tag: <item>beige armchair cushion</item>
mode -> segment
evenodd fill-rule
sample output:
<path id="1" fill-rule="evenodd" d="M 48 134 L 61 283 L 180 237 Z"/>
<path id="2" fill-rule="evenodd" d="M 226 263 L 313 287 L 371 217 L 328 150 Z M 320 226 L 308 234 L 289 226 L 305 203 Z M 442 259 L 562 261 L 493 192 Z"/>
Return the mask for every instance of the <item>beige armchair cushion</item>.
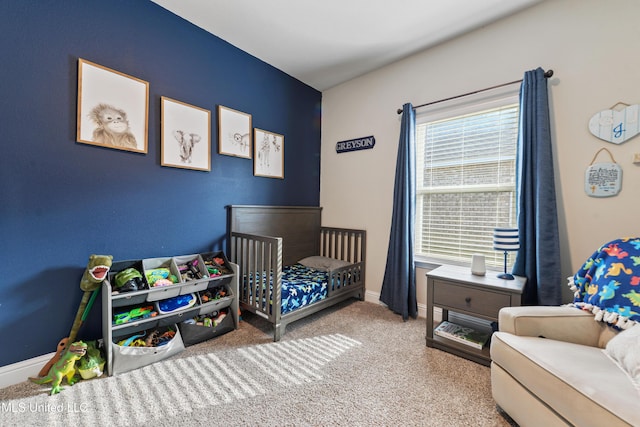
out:
<path id="1" fill-rule="evenodd" d="M 509 307 L 501 309 L 499 313 L 499 327 L 501 331 L 521 336 L 542 337 L 567 342 L 595 347 L 604 348 L 608 341 L 617 334 L 617 331 L 603 323 L 594 321 L 594 315 L 574 307 L 523 306 L 525 307 Z"/>

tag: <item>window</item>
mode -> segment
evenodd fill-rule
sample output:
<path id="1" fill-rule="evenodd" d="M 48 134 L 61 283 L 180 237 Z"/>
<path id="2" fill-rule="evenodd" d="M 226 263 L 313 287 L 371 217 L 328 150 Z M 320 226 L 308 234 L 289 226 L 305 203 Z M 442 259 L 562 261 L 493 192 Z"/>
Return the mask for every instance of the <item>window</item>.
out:
<path id="1" fill-rule="evenodd" d="M 512 88 L 508 92 L 495 95 L 490 99 L 471 100 L 464 98 L 464 103 L 418 113 L 416 127 L 416 156 L 417 160 L 416 205 L 416 255 L 439 262 L 460 263 L 469 264 L 472 254 L 484 254 L 488 266 L 503 268 L 504 253 L 493 250 L 493 228 L 500 226 L 512 226 L 516 225 L 515 182 L 515 166 L 519 109 L 517 92 Z"/>

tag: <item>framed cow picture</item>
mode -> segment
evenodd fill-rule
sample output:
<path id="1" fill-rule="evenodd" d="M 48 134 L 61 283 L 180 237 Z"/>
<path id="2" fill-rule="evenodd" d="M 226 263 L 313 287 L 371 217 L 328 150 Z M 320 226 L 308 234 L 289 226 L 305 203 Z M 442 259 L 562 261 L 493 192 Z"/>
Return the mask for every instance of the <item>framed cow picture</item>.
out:
<path id="1" fill-rule="evenodd" d="M 210 150 L 211 142 L 211 131 L 210 127 L 211 119 L 211 111 L 166 97 L 161 97 L 161 165 L 171 167 L 208 171 L 211 171 L 211 154 Z"/>

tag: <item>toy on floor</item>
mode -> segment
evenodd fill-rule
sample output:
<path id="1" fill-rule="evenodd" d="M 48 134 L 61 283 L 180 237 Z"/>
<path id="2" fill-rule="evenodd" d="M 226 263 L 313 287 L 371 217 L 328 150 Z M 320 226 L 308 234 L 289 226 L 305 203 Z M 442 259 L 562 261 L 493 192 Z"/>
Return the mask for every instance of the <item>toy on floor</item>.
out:
<path id="1" fill-rule="evenodd" d="M 105 360 L 101 351 L 97 346 L 96 341 L 89 341 L 87 344 L 87 350 L 85 355 L 81 357 L 81 358 L 77 364 L 77 369 L 83 379 L 89 379 L 103 375 Z"/>
<path id="2" fill-rule="evenodd" d="M 68 344 L 74 342 L 80 328 L 86 319 L 91 308 L 100 290 L 101 284 L 105 280 L 112 265 L 113 256 L 109 255 L 99 255 L 91 254 L 89 260 L 80 282 L 80 287 L 84 292 L 73 324 L 69 336 L 60 340 L 57 347 L 56 353 L 48 363 L 40 370 L 39 375 L 41 377 L 45 376 L 53 365 L 61 356 L 62 352 L 66 349 Z"/>
<path id="3" fill-rule="evenodd" d="M 75 364 L 80 358 L 86 354 L 87 348 L 87 344 L 81 341 L 78 341 L 71 344 L 67 350 L 65 350 L 60 359 L 53 364 L 46 376 L 37 378 L 31 376 L 29 379 L 37 384 L 53 383 L 50 395 L 58 394 L 64 388 L 60 386 L 63 378 L 66 378 L 67 382 L 70 386 L 76 383 L 78 379 L 74 378 L 76 373 Z"/>

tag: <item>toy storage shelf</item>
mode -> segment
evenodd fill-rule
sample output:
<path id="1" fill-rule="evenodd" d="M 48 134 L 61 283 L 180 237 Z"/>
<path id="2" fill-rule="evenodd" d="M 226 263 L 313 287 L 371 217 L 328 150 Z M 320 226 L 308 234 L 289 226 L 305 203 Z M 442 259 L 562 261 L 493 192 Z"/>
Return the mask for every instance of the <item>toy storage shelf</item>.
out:
<path id="1" fill-rule="evenodd" d="M 102 291 L 102 321 L 103 337 L 106 356 L 106 371 L 109 376 L 129 371 L 167 358 L 184 350 L 187 341 L 183 341 L 179 324 L 185 320 L 223 310 L 228 313 L 221 326 L 214 329 L 192 325 L 189 330 L 205 328 L 209 330 L 206 335 L 200 334 L 200 340 L 210 338 L 237 328 L 238 322 L 238 290 L 237 265 L 225 260 L 225 267 L 229 267 L 233 273 L 190 281 L 182 282 L 172 285 L 120 293 L 113 293 L 112 281 L 115 274 L 127 268 L 134 268 L 144 270 L 148 260 L 152 268 L 172 262 L 180 262 L 189 257 L 182 257 L 114 262 L 108 280 L 103 280 Z M 157 329 L 161 331 L 168 328 L 177 332 L 167 345 L 156 347 L 125 347 L 116 343 L 133 335 L 140 335 L 143 340 L 150 331 Z M 176 297 L 182 295 L 195 297 L 195 303 L 187 308 L 165 313 L 157 312 L 158 304 L 167 299 Z M 114 325 L 114 313 L 121 313 L 138 308 L 148 309 L 146 315 Z M 210 300 L 204 296 L 206 291 L 224 290 L 224 296 L 217 299 Z"/>

